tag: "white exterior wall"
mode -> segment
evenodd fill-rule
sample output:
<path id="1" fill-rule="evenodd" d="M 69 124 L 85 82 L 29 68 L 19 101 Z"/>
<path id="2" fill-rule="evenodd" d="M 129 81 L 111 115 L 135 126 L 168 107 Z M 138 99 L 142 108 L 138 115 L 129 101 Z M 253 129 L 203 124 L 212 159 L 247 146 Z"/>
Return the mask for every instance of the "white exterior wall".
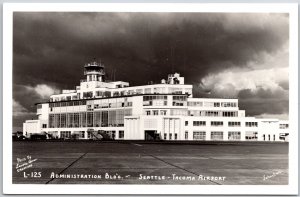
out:
<path id="1" fill-rule="evenodd" d="M 163 129 L 161 133 L 161 139 L 164 139 L 164 135 L 166 134 L 166 140 L 175 140 L 175 133 L 176 135 L 177 133 L 177 138 L 176 140 L 181 140 L 182 138 L 182 127 L 181 129 L 182 122 L 182 118 L 181 118 L 178 116 L 174 116 L 170 117 L 171 116 L 167 117 L 163 117 L 163 122 L 162 120 L 163 125 Z"/>
<path id="2" fill-rule="evenodd" d="M 261 141 L 280 141 L 279 136 L 280 131 L 279 128 L 279 121 L 277 120 L 262 120 L 261 118 L 260 123 L 260 127 L 259 137 Z M 263 135 L 265 135 L 265 139 L 264 140 Z"/>
<path id="3" fill-rule="evenodd" d="M 136 96 L 134 97 L 128 97 L 131 99 L 132 103 L 132 115 L 137 116 L 142 115 L 143 113 L 143 96 Z"/>
<path id="4" fill-rule="evenodd" d="M 49 110 L 49 105 L 48 103 L 44 103 L 42 104 L 38 104 L 42 106 L 42 107 L 41 109 L 37 109 L 37 113 L 36 114 L 38 115 L 38 119 L 41 120 L 48 120 Z"/>
<path id="5" fill-rule="evenodd" d="M 124 123 L 124 139 L 131 140 L 144 140 L 144 136 L 142 131 L 141 133 L 141 122 L 139 117 L 137 116 L 129 116 L 125 118 Z"/>
<path id="6" fill-rule="evenodd" d="M 41 125 L 40 120 L 27 120 L 25 121 L 27 122 L 23 123 L 23 135 L 26 136 L 30 136 L 30 134 L 39 133 L 41 133 Z"/>

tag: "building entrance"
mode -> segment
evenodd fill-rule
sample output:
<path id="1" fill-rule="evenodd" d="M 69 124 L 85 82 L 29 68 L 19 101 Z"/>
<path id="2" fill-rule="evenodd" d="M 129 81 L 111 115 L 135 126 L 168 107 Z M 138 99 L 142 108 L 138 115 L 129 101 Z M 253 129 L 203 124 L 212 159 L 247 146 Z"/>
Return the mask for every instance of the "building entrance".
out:
<path id="1" fill-rule="evenodd" d="M 157 138 L 156 130 L 145 130 L 145 140 L 156 140 Z"/>

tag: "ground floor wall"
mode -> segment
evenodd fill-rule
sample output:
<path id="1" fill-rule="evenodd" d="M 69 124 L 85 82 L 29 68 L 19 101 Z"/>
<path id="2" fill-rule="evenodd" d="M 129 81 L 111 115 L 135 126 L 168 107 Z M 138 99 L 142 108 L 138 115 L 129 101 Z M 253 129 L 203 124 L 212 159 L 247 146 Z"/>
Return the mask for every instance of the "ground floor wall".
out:
<path id="1" fill-rule="evenodd" d="M 41 124 L 38 119 L 24 123 L 24 131 L 31 133 L 42 133 L 46 134 L 48 138 L 81 139 L 97 139 L 108 138 L 118 140 L 174 140 L 223 141 L 288 141 L 288 130 L 279 130 L 279 121 L 263 121 L 253 118 L 230 118 L 208 117 L 166 116 L 152 116 L 143 115 L 139 116 L 127 116 L 124 120 L 124 127 L 93 127 L 71 128 L 42 128 Z"/>

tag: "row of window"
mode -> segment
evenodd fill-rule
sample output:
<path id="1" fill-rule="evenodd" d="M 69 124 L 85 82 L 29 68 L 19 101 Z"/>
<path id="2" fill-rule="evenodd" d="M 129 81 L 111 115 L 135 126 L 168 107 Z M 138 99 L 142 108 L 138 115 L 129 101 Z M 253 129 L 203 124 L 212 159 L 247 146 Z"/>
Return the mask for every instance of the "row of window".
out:
<path id="1" fill-rule="evenodd" d="M 235 121 L 229 121 L 228 124 L 229 127 L 239 127 L 241 126 L 241 122 Z M 193 121 L 193 126 L 206 126 L 206 121 Z M 211 121 L 211 126 L 223 126 L 223 121 Z M 246 122 L 245 125 L 247 127 L 256 127 L 258 126 L 257 122 Z M 185 121 L 185 126 L 188 126 L 189 122 L 187 121 Z"/>
<path id="2" fill-rule="evenodd" d="M 117 108 L 126 107 L 130 107 L 132 106 L 132 102 L 116 102 L 112 103 L 104 102 L 100 104 L 88 105 L 87 104 L 87 108 L 88 110 L 92 109 L 107 108 Z"/>
<path id="3" fill-rule="evenodd" d="M 202 131 L 194 131 L 193 134 L 193 140 L 206 140 L 207 138 L 206 133 L 208 132 Z M 210 132 L 210 139 L 213 140 L 222 140 L 224 139 L 224 135 L 222 131 L 214 131 Z M 228 134 L 228 140 L 241 140 L 241 132 L 239 131 L 229 131 Z M 253 131 L 246 133 L 245 138 L 247 140 L 257 140 L 257 132 L 251 132 Z M 185 134 L 185 139 L 188 140 L 188 131 L 186 131 Z"/>
<path id="4" fill-rule="evenodd" d="M 97 138 L 96 139 L 100 137 L 99 134 L 102 135 L 106 135 L 111 139 L 115 139 L 116 137 L 116 131 L 105 131 L 101 130 L 103 131 L 87 131 L 87 138 L 89 139 L 93 139 Z M 124 130 L 119 130 L 118 133 L 118 139 L 124 139 Z"/>
<path id="5" fill-rule="evenodd" d="M 86 132 L 84 131 L 74 131 L 72 134 L 71 131 L 60 131 L 60 138 L 65 139 L 72 139 L 70 138 L 79 139 L 85 139 L 85 136 Z M 87 139 L 92 139 L 94 136 L 98 134 L 98 131 L 87 131 Z M 111 139 L 115 139 L 115 131 L 104 131 L 104 133 L 110 137 Z M 119 130 L 118 135 L 118 139 L 124 139 L 124 132 L 123 130 Z M 101 131 L 102 134 L 103 131 Z"/>
<path id="6" fill-rule="evenodd" d="M 80 101 L 75 101 L 61 102 L 53 103 L 49 103 L 49 107 L 51 108 L 56 107 L 58 107 L 73 106 L 86 105 L 86 101 L 84 100 Z"/>
<path id="7" fill-rule="evenodd" d="M 103 97 L 108 97 L 115 96 L 113 97 L 121 96 L 132 95 L 143 94 L 143 89 L 138 89 L 136 90 L 120 91 L 109 92 L 111 91 L 96 91 L 95 94 L 91 91 L 87 92 L 83 92 L 83 98 Z M 152 93 L 156 94 L 155 93 L 159 94 L 160 93 L 164 93 L 164 91 L 159 90 L 161 89 L 154 88 L 154 92 Z M 151 88 L 145 88 L 144 91 L 145 94 L 151 94 Z M 173 91 L 169 93 L 178 94 L 182 94 L 182 91 Z M 186 94 L 188 93 L 187 91 Z"/>
<path id="8" fill-rule="evenodd" d="M 108 100 L 106 100 L 101 102 L 97 101 L 98 104 L 94 104 L 94 105 L 91 104 L 87 105 L 87 109 L 89 110 L 90 109 L 107 108 L 111 108 L 126 107 L 130 107 L 132 106 L 132 102 L 127 101 L 123 102 L 108 102 Z M 63 102 L 53 103 L 49 103 L 50 111 L 52 111 L 52 108 L 55 107 L 62 107 L 73 106 L 86 105 L 87 103 L 87 102 L 83 100 L 84 101 L 75 101 Z M 38 106 L 38 109 L 41 108 L 39 104 Z"/>
<path id="9" fill-rule="evenodd" d="M 212 131 L 210 134 L 210 139 L 213 140 L 222 140 L 224 139 L 223 132 L 216 131 Z M 206 140 L 206 132 L 196 131 L 194 131 L 193 134 L 193 140 Z M 231 131 L 233 132 L 228 132 L 228 140 L 241 140 L 241 132 Z M 184 136 L 188 138 L 188 134 Z"/>
<path id="10" fill-rule="evenodd" d="M 257 127 L 258 125 L 258 123 L 256 122 L 246 122 L 246 127 Z"/>
<path id="11" fill-rule="evenodd" d="M 49 116 L 49 127 L 52 128 L 69 128 L 90 127 L 120 127 L 124 126 L 124 116 L 128 116 L 132 115 L 132 110 L 128 109 L 124 109 L 126 110 L 111 110 L 107 111 L 87 112 L 73 113 L 51 114 Z"/>
<path id="12" fill-rule="evenodd" d="M 174 139 L 173 138 L 173 137 L 172 133 L 169 133 L 169 140 L 178 140 L 177 139 L 177 133 L 174 134 Z M 164 140 L 167 140 L 167 135 L 168 134 L 164 133 Z"/>
<path id="13" fill-rule="evenodd" d="M 210 117 L 236 117 L 238 116 L 238 112 L 236 111 L 210 111 L 194 110 L 189 110 L 189 116 L 201 116 L 205 117 L 203 116 Z"/>
<path id="14" fill-rule="evenodd" d="M 166 115 L 167 114 L 167 110 L 146 110 L 145 113 L 147 115 Z"/>
<path id="15" fill-rule="evenodd" d="M 165 100 L 152 100 L 154 101 L 151 100 L 149 101 L 143 101 L 143 106 L 167 106 L 167 101 Z"/>
<path id="16" fill-rule="evenodd" d="M 66 96 L 58 97 L 50 98 L 50 102 L 63 101 L 67 101 L 79 99 L 79 95 L 77 96 L 78 95 L 74 95 L 72 96 Z"/>
<path id="17" fill-rule="evenodd" d="M 204 107 L 202 106 L 207 107 L 237 107 L 237 103 L 235 102 L 209 102 L 193 101 L 189 101 L 188 104 L 188 106 L 197 107 Z"/>
<path id="18" fill-rule="evenodd" d="M 147 101 L 158 100 L 167 100 L 167 96 L 161 95 L 150 95 L 146 96 L 143 96 L 143 101 Z"/>
<path id="19" fill-rule="evenodd" d="M 185 94 L 184 96 L 180 95 L 178 96 L 173 96 L 173 100 L 176 101 L 187 101 L 187 97 Z"/>
<path id="20" fill-rule="evenodd" d="M 146 110 L 145 113 L 145 115 L 149 116 L 150 115 L 167 115 L 167 110 Z M 170 111 L 170 115 L 182 116 L 186 116 L 187 115 L 187 111 L 185 110 L 175 109 L 171 109 Z"/>
<path id="21" fill-rule="evenodd" d="M 210 139 L 213 140 L 223 140 L 224 138 L 223 132 L 221 131 L 214 131 L 210 132 Z M 193 140 L 206 140 L 206 132 L 204 131 L 194 131 L 193 134 Z M 239 131 L 229 131 L 228 134 L 228 140 L 241 140 L 241 132 Z M 258 132 L 252 131 L 246 131 L 245 135 L 245 139 L 248 140 L 254 140 L 254 141 L 258 139 Z M 186 131 L 185 134 L 185 139 L 188 140 L 188 131 Z M 264 140 L 266 140 L 265 135 L 263 135 Z M 274 136 L 274 141 L 275 139 L 275 134 Z M 270 139 L 270 134 L 269 137 Z"/>
<path id="22" fill-rule="evenodd" d="M 143 106 L 167 106 L 167 96 L 159 95 L 150 95 L 146 96 L 143 96 Z"/>

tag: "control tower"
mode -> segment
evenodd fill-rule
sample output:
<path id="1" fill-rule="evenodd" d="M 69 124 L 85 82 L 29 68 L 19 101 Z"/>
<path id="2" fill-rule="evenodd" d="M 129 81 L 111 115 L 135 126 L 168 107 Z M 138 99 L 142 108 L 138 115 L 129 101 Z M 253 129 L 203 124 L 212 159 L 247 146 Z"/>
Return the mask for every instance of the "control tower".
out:
<path id="1" fill-rule="evenodd" d="M 104 74 L 105 76 L 104 68 L 104 64 L 94 61 L 87 64 L 85 64 L 84 69 L 84 74 L 87 78 L 86 77 L 87 82 L 92 81 L 100 81 L 100 82 L 104 81 Z"/>

